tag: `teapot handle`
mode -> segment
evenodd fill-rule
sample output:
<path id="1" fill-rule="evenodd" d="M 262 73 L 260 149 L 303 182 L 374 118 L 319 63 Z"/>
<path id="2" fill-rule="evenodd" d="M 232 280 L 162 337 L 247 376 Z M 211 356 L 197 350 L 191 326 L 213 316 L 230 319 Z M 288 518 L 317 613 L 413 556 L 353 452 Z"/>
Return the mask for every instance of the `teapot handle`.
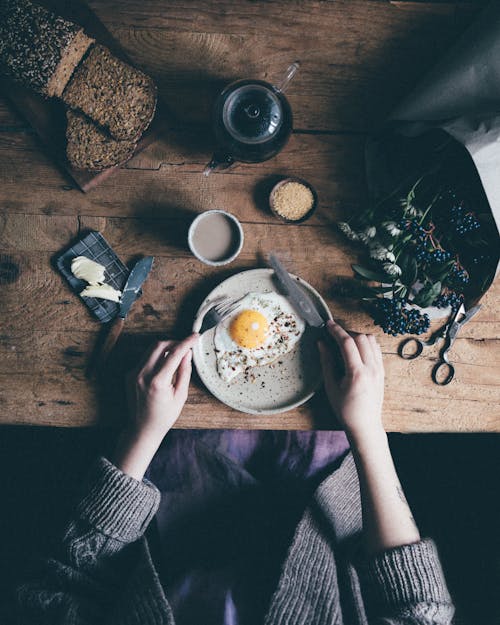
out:
<path id="1" fill-rule="evenodd" d="M 206 166 L 202 174 L 207 177 L 213 172 L 227 169 L 233 165 L 235 161 L 231 155 L 224 153 L 219 152 L 215 152 L 212 157 L 210 162 Z"/>
<path id="2" fill-rule="evenodd" d="M 280 83 L 275 87 L 276 91 L 284 93 L 300 67 L 300 61 L 296 61 L 289 66 L 284 77 Z"/>

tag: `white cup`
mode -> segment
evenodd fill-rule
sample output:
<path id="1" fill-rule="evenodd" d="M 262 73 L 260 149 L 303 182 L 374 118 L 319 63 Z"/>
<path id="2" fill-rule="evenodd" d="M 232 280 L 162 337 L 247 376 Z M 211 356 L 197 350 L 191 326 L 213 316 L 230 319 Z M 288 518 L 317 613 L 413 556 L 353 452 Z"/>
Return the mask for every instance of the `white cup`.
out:
<path id="1" fill-rule="evenodd" d="M 244 235 L 242 227 L 238 219 L 234 215 L 222 210 L 216 209 L 206 211 L 198 215 L 193 221 L 190 226 L 188 234 L 188 244 L 191 251 L 196 258 L 207 265 L 214 266 L 222 266 L 231 262 L 240 254 L 244 241 Z M 231 222 L 234 228 L 235 240 L 234 246 L 230 255 L 214 260 L 203 255 L 196 246 L 195 241 L 195 233 L 198 228 L 202 226 L 204 220 L 209 219 L 215 215 L 222 215 Z"/>

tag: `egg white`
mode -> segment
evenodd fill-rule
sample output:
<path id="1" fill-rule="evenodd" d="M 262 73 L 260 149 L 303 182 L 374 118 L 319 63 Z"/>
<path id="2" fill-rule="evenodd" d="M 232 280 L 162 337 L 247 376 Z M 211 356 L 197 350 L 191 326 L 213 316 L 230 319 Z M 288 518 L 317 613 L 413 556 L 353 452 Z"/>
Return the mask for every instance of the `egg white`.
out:
<path id="1" fill-rule="evenodd" d="M 292 351 L 300 339 L 305 329 L 305 324 L 301 317 L 296 313 L 285 297 L 273 292 L 268 293 L 249 293 L 240 300 L 238 307 L 231 315 L 218 324 L 215 330 L 214 341 L 218 373 L 223 380 L 228 382 L 249 368 L 271 364 L 279 358 Z M 269 329 L 264 345 L 251 349 L 240 346 L 231 337 L 229 329 L 232 319 L 244 310 L 253 310 L 262 314 L 268 322 Z"/>

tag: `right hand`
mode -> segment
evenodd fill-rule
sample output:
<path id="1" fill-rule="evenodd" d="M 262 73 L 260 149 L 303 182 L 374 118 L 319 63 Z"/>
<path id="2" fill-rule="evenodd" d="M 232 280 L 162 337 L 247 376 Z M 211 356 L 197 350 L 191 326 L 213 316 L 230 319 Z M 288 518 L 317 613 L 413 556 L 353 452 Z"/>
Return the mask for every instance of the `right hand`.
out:
<path id="1" fill-rule="evenodd" d="M 361 438 L 372 437 L 384 432 L 382 422 L 382 408 L 384 388 L 384 370 L 381 349 L 374 336 L 361 334 L 350 335 L 339 325 L 330 319 L 327 323 L 327 330 L 338 346 L 343 360 L 344 371 L 340 374 L 333 352 L 320 340 L 319 347 L 326 393 L 333 410 L 340 420 L 346 432 L 353 442 L 358 442 Z"/>

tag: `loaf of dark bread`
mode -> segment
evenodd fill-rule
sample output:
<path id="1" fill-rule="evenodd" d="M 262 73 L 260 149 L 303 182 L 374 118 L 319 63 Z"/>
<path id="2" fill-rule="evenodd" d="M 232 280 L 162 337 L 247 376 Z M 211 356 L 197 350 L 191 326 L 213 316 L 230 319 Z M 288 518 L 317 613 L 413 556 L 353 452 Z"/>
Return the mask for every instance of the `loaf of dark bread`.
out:
<path id="1" fill-rule="evenodd" d="M 0 74 L 21 81 L 27 86 L 46 96 L 61 96 L 73 72 L 82 59 L 93 40 L 85 35 L 81 27 L 58 16 L 44 8 L 27 0 L 0 0 Z"/>
<path id="2" fill-rule="evenodd" d="M 136 146 L 136 142 L 127 140 L 120 141 L 113 138 L 104 130 L 80 113 L 67 110 L 67 128 L 66 132 L 67 142 L 67 157 L 70 164 L 76 169 L 99 171 L 125 163 L 133 156 Z"/>
<path id="3" fill-rule="evenodd" d="M 63 100 L 70 108 L 81 111 L 88 117 L 107 130 L 115 139 L 134 141 L 140 137 L 153 119 L 156 103 L 156 88 L 151 78 L 115 57 L 108 49 L 96 43 L 91 49 L 74 73 L 63 94 Z"/>

